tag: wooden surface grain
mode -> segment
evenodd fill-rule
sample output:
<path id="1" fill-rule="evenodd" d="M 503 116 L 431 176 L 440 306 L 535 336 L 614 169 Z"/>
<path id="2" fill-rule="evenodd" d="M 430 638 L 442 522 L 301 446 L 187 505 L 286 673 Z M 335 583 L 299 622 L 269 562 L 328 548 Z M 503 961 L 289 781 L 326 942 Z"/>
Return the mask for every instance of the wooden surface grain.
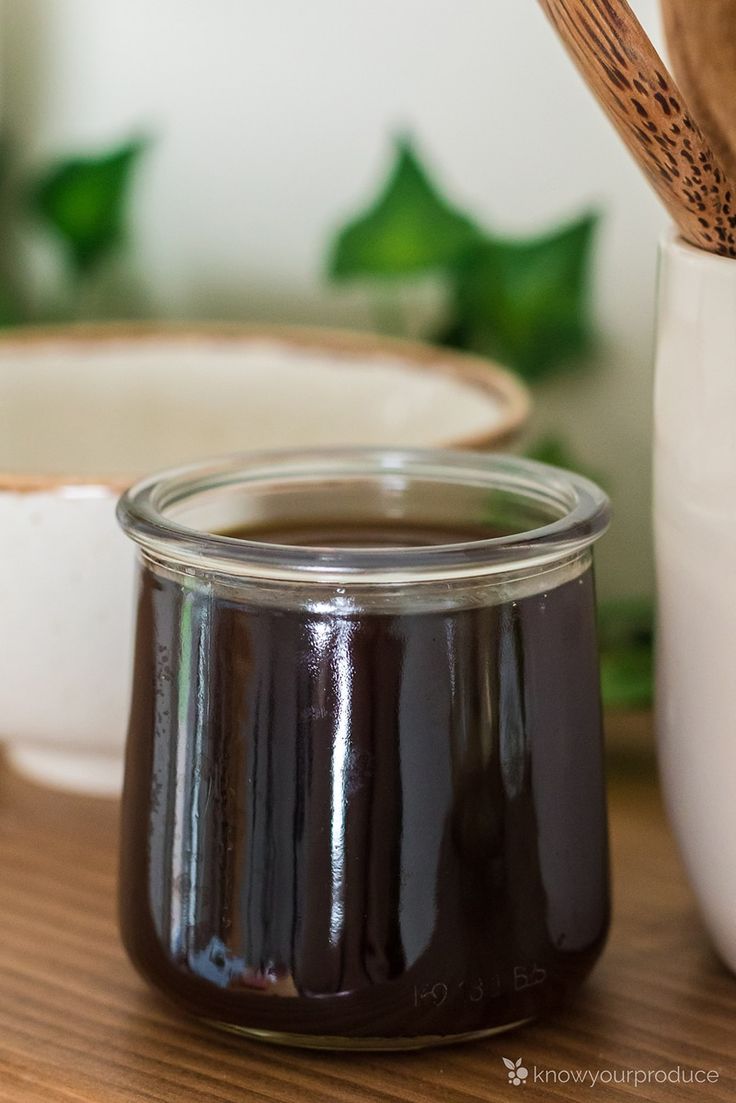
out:
<path id="1" fill-rule="evenodd" d="M 708 947 L 662 815 L 654 783 L 645 766 L 622 772 L 620 764 L 610 792 L 616 911 L 609 945 L 598 968 L 568 1010 L 512 1034 L 455 1048 L 406 1054 L 337 1055 L 276 1049 L 220 1034 L 182 1016 L 145 987 L 127 963 L 117 938 L 114 913 L 117 813 L 114 803 L 72 797 L 38 789 L 0 770 L 0 1100 L 5 1103 L 281 1103 L 294 1100 L 324 1103 L 465 1103 L 523 1098 L 530 1100 L 736 1100 L 736 980 L 719 965 Z M 554 1083 L 549 1074 L 567 1070 L 672 1070 L 678 1066 L 716 1071 L 720 1079 L 700 1085 Z M 523 1087 L 509 1084 L 502 1057 L 521 1058 L 530 1075 Z"/>

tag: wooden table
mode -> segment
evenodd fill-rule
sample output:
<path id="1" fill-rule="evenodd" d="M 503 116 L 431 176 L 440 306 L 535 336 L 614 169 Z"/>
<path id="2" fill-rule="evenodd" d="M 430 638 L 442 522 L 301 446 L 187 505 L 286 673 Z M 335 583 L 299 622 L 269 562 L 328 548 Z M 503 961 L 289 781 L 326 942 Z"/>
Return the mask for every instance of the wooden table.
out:
<path id="1" fill-rule="evenodd" d="M 509 1035 L 460 1047 L 409 1054 L 337 1055 L 281 1050 L 224 1036 L 181 1016 L 146 988 L 126 961 L 117 938 L 114 914 L 117 813 L 115 804 L 41 791 L 0 770 L 0 1100 L 4 1103 L 230 1103 L 300 1101 L 326 1103 L 467 1103 L 513 1099 L 542 1100 L 736 1100 L 736 980 L 717 963 L 703 934 L 664 821 L 651 772 L 648 767 L 617 774 L 610 788 L 616 914 L 610 943 L 601 963 L 569 1011 Z M 719 1072 L 719 1082 L 694 1085 L 576 1085 L 549 1082 L 553 1070 L 670 1070 L 678 1065 Z M 522 1087 L 510 1085 L 501 1057 L 522 1058 L 530 1076 Z M 534 1081 L 535 1066 L 549 1081 Z"/>

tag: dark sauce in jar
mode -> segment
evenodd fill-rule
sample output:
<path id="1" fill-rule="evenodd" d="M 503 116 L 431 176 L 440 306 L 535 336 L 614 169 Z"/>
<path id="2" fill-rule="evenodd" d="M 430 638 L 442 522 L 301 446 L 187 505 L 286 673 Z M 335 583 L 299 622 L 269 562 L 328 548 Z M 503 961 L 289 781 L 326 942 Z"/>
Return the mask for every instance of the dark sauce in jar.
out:
<path id="1" fill-rule="evenodd" d="M 609 920 L 607 844 L 592 570 L 586 558 L 560 582 L 505 603 L 388 612 L 336 610 L 334 604 L 282 607 L 215 587 L 143 565 L 125 795 L 121 887 L 122 930 L 128 952 L 142 974 L 200 1018 L 293 1040 L 396 1045 L 476 1034 L 525 1020 L 566 995 L 589 972 L 601 949 Z M 420 528 L 399 522 L 345 527 L 325 521 L 227 533 L 264 542 L 324 547 L 444 544 L 492 536 L 489 530 Z"/>

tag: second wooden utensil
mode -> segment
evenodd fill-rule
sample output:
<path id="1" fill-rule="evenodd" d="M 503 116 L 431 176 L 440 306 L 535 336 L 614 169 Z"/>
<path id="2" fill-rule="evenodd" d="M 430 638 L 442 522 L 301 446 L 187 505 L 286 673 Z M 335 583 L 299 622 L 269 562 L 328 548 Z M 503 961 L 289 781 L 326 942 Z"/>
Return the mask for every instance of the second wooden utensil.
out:
<path id="1" fill-rule="evenodd" d="M 676 76 L 708 140 L 732 178 L 736 177 L 736 0 L 661 0 L 667 43 Z"/>
<path id="2" fill-rule="evenodd" d="M 736 258 L 736 190 L 687 108 L 682 95 L 654 47 L 625 0 L 539 0 L 583 76 L 644 171 L 687 241 L 713 253 Z"/>

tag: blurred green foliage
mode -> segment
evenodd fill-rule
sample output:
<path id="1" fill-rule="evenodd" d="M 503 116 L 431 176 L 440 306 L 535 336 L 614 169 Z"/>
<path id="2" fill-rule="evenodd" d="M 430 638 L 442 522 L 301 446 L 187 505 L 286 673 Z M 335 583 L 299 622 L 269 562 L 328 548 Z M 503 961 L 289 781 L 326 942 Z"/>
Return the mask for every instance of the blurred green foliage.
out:
<path id="1" fill-rule="evenodd" d="M 146 146 L 142 139 L 137 139 L 97 156 L 74 157 L 54 163 L 29 187 L 28 198 L 32 212 L 63 242 L 77 274 L 84 276 L 119 247 L 124 238 L 125 220 L 132 174 Z"/>
<path id="2" fill-rule="evenodd" d="M 645 598 L 629 598 L 599 603 L 599 635 L 601 651 L 601 670 L 603 698 L 607 708 L 636 709 L 650 707 L 653 696 L 653 657 L 655 612 L 652 600 Z"/>
<path id="3" fill-rule="evenodd" d="M 525 451 L 525 456 L 530 459 L 578 473 L 598 484 L 605 489 L 607 482 L 606 475 L 590 467 L 574 454 L 569 444 L 560 436 L 553 434 L 540 437 L 529 447 Z"/>
<path id="4" fill-rule="evenodd" d="M 441 195 L 422 166 L 408 138 L 397 140 L 395 163 L 380 194 L 370 207 L 345 226 L 335 241 L 329 263 L 329 271 L 332 279 L 404 277 L 454 266 L 483 239 L 482 233 L 467 216 L 453 207 Z"/>
<path id="5" fill-rule="evenodd" d="M 579 360 L 591 347 L 593 335 L 589 297 L 591 249 L 599 216 L 588 213 L 572 223 L 534 238 L 517 240 L 488 237 L 465 253 L 452 275 L 452 315 L 447 331 L 441 337 L 444 343 L 490 356 L 514 368 L 527 382 L 542 379 Z"/>
<path id="6" fill-rule="evenodd" d="M 11 151 L 7 142 L 0 142 L 0 325 L 56 319 L 65 317 L 65 307 L 52 304 L 40 308 L 27 305 L 17 290 L 21 275 L 8 259 L 27 215 L 38 222 L 61 247 L 69 261 L 64 284 L 58 296 L 60 303 L 69 302 L 94 277 L 104 263 L 118 255 L 125 242 L 127 218 L 134 172 L 148 143 L 143 139 L 135 138 L 95 154 L 74 156 L 58 160 L 42 169 L 30 179 L 21 178 L 13 169 Z"/>
<path id="7" fill-rule="evenodd" d="M 0 328 L 17 322 L 20 316 L 10 268 L 9 255 L 10 222 L 8 193 L 9 189 L 10 149 L 6 140 L 0 139 Z"/>
<path id="8" fill-rule="evenodd" d="M 598 214 L 588 213 L 566 225 L 532 238 L 515 239 L 491 234 L 444 197 L 409 140 L 402 136 L 396 144 L 394 164 L 374 203 L 339 230 L 331 249 L 328 271 L 333 280 L 359 279 L 388 282 L 424 273 L 440 273 L 446 282 L 450 312 L 442 332 L 435 337 L 439 342 L 498 358 L 531 382 L 542 379 L 578 361 L 590 349 L 593 337 L 590 296 L 590 271 Z"/>
<path id="9" fill-rule="evenodd" d="M 0 328 L 16 324 L 19 316 L 15 300 L 11 294 L 5 287 L 0 285 Z"/>
<path id="10" fill-rule="evenodd" d="M 381 289 L 397 289 L 399 283 L 425 273 L 440 274 L 447 290 L 448 316 L 436 340 L 449 346 L 484 354 L 504 363 L 533 385 L 575 366 L 582 368 L 596 341 L 592 315 L 592 263 L 600 216 L 592 211 L 534 237 L 512 238 L 491 233 L 444 196 L 407 137 L 397 140 L 393 166 L 375 201 L 338 231 L 330 251 L 328 273 L 333 280 L 364 280 Z M 648 708 L 652 698 L 653 609 L 651 602 L 630 598 L 600 605 L 601 666 L 604 701 L 608 708 Z M 554 434 L 535 441 L 524 453 L 530 458 L 578 472 L 605 486 L 606 478 L 577 457 L 564 439 Z M 508 521 L 508 503 L 500 502 L 493 507 Z"/>

